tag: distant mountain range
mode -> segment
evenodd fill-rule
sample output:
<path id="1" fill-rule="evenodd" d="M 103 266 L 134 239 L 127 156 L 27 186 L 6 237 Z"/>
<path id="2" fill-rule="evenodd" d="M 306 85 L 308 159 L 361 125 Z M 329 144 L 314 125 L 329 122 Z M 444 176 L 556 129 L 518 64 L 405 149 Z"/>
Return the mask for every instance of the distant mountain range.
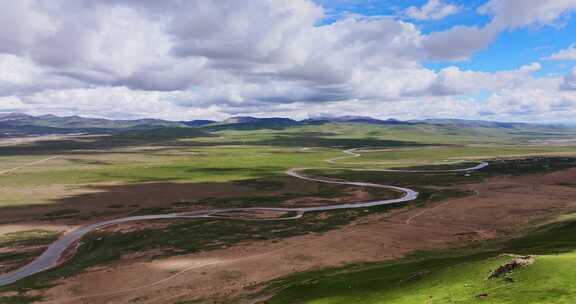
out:
<path id="1" fill-rule="evenodd" d="M 58 128 L 68 128 L 72 129 L 79 128 L 100 128 L 105 129 L 128 128 L 143 126 L 148 126 L 165 127 L 182 125 L 181 123 L 155 119 L 121 120 L 113 120 L 97 118 L 89 118 L 77 116 L 73 116 L 61 117 L 53 115 L 47 115 L 35 116 L 18 113 L 7 113 L 5 114 L 0 114 L 0 124 L 4 126 L 32 126 Z"/>
<path id="2" fill-rule="evenodd" d="M 377 125 L 417 125 L 421 124 L 432 125 L 443 125 L 478 128 L 523 129 L 531 128 L 546 129 L 565 129 L 569 127 L 561 126 L 541 125 L 535 124 L 451 119 L 435 119 L 403 121 L 394 119 L 381 120 L 370 117 L 358 116 L 316 117 L 299 121 L 287 118 L 260 118 L 245 116 L 232 117 L 222 121 L 204 120 L 180 121 L 170 121 L 158 119 L 116 120 L 75 116 L 62 117 L 51 115 L 34 116 L 20 113 L 0 113 L 0 133 L 8 134 L 15 133 L 26 133 L 30 134 L 41 133 L 102 132 L 112 132 L 120 130 L 135 130 L 167 127 L 178 128 L 200 128 L 211 131 L 230 129 L 246 130 L 257 129 L 278 129 L 301 125 L 313 125 L 333 123 L 347 123 Z"/>
<path id="3" fill-rule="evenodd" d="M 301 122 L 314 124 L 323 123 L 360 123 L 364 124 L 387 125 L 408 125 L 415 124 L 414 122 L 402 121 L 394 119 L 381 120 L 370 117 L 362 116 L 339 116 L 335 117 L 317 117 L 306 119 Z"/>

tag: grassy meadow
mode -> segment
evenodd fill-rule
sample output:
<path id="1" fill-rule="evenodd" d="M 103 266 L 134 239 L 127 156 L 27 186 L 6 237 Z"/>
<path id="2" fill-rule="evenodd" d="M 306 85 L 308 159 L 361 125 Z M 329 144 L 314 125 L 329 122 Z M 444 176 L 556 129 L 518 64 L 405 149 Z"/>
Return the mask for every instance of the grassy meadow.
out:
<path id="1" fill-rule="evenodd" d="M 564 304 L 573 303 L 576 298 L 576 275 L 573 270 L 576 265 L 576 222 L 572 216 L 527 232 L 525 236 L 510 241 L 490 242 L 479 248 L 475 247 L 454 252 L 429 252 L 419 253 L 399 261 L 361 265 L 354 265 L 338 269 L 331 269 L 299 274 L 273 282 L 268 289 L 279 291 L 268 303 L 310 303 L 319 304 L 364 303 L 368 304 L 385 303 L 411 304 L 422 303 L 493 303 L 512 304 L 535 303 L 544 304 L 553 303 Z M 489 279 L 491 272 L 508 261 L 512 260 L 514 255 L 528 255 L 535 256 L 535 262 L 528 266 L 517 269 L 501 277 Z"/>
<path id="2" fill-rule="evenodd" d="M 280 130 L 226 130 L 211 132 L 173 128 L 113 134 L 44 141 L 13 146 L 0 146 L 0 171 L 20 168 L 16 171 L 0 174 L 0 184 L 3 188 L 3 195 L 0 199 L 0 206 L 21 206 L 29 204 L 49 203 L 58 197 L 65 189 L 103 183 L 128 184 L 155 182 L 197 183 L 206 182 L 227 182 L 250 179 L 283 176 L 286 170 L 295 167 L 372 167 L 376 165 L 383 168 L 424 164 L 466 159 L 485 159 L 501 157 L 569 153 L 576 151 L 576 147 L 526 144 L 539 136 L 527 137 L 497 129 L 481 128 L 462 128 L 420 125 L 412 126 L 376 126 L 357 124 L 327 124 L 322 125 L 298 126 Z M 342 160 L 335 164 L 329 164 L 323 160 L 341 156 L 341 149 L 364 148 L 363 157 Z M 33 197 L 21 189 L 34 188 Z M 557 133 L 553 138 L 565 136 Z"/>

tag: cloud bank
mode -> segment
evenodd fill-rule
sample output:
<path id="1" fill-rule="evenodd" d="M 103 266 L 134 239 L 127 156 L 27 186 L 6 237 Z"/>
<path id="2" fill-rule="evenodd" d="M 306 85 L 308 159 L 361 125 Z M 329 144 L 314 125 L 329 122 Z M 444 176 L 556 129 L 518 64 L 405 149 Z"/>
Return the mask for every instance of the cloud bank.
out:
<path id="1" fill-rule="evenodd" d="M 488 47 L 501 32 L 529 26 L 550 26 L 576 8 L 575 0 L 540 1 L 528 6 L 522 0 L 491 0 L 478 8 L 477 13 L 488 17 L 490 21 L 484 25 L 472 26 L 464 25 L 424 34 L 419 27 L 400 16 L 376 16 L 348 15 L 326 24 L 324 8 L 310 0 L 234 0 L 200 1 L 106 0 L 100 1 L 20 0 L 5 2 L 0 13 L 0 110 L 129 118 L 151 116 L 174 119 L 219 118 L 239 114 L 291 116 L 301 118 L 315 112 L 340 114 L 354 111 L 382 117 L 395 116 L 408 118 L 429 116 L 464 117 L 526 117 L 546 115 L 551 118 L 560 109 L 576 105 L 574 94 L 574 71 L 565 77 L 535 78 L 533 74 L 541 68 L 538 63 L 529 63 L 515 70 L 492 72 L 462 70 L 454 66 L 435 71 L 424 66 L 426 62 L 467 60 L 477 52 Z M 431 0 L 421 7 L 406 8 L 406 14 L 414 19 L 435 20 L 457 13 L 459 8 L 446 2 Z M 487 93 L 492 97 L 480 103 L 475 96 Z M 561 51 L 556 57 L 567 57 Z"/>

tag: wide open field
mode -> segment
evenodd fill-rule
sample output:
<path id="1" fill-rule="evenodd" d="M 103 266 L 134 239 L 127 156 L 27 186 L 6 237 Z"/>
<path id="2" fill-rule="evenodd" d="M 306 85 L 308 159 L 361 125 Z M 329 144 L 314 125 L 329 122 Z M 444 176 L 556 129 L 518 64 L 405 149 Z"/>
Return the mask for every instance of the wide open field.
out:
<path id="1" fill-rule="evenodd" d="M 198 299 L 203 302 L 251 294 L 267 297 L 275 293 L 263 288 L 266 282 L 295 272 L 367 261 L 374 262 L 399 258 L 419 250 L 438 250 L 448 247 L 473 246 L 482 240 L 517 236 L 530 227 L 573 211 L 574 188 L 562 181 L 573 179 L 575 147 L 527 144 L 522 137 L 499 134 L 489 137 L 487 131 L 461 132 L 452 135 L 433 130 L 434 136 L 399 128 L 388 129 L 351 125 L 333 127 L 313 126 L 264 131 L 220 131 L 205 135 L 173 135 L 87 136 L 0 146 L 0 195 L 1 271 L 9 271 L 29 261 L 61 232 L 79 225 L 136 214 L 153 214 L 235 207 L 290 207 L 317 206 L 392 198 L 398 194 L 373 188 L 331 185 L 300 180 L 284 175 L 290 168 L 311 168 L 310 174 L 341 180 L 362 180 L 413 187 L 421 193 L 420 199 L 405 206 L 382 207 L 308 214 L 296 221 L 264 222 L 196 219 L 125 224 L 104 229 L 86 237 L 74 258 L 63 266 L 4 288 L 0 298 L 21 303 L 35 299 L 60 303 L 65 299 L 80 303 L 168 303 Z M 429 164 L 459 166 L 455 161 L 467 162 L 486 159 L 495 163 L 487 171 L 471 174 L 408 174 L 344 171 L 340 168 L 395 168 Z M 341 149 L 360 148 L 360 157 L 325 162 L 342 156 Z M 289 288 L 278 299 L 289 298 Z M 165 290 L 171 290 L 169 297 L 163 295 Z"/>
<path id="2" fill-rule="evenodd" d="M 176 303 L 184 300 L 219 301 L 247 294 L 240 302 L 252 302 L 253 295 L 269 296 L 276 288 L 302 283 L 305 287 L 291 287 L 272 300 L 278 303 L 297 303 L 301 300 L 323 299 L 325 295 L 335 295 L 340 304 L 358 300 L 345 292 L 342 296 L 334 290 L 348 291 L 340 286 L 323 288 L 315 272 L 294 277 L 274 283 L 272 289 L 260 290 L 265 282 L 291 273 L 344 265 L 397 259 L 417 251 L 441 251 L 440 256 L 446 256 L 445 248 L 456 248 L 464 254 L 484 251 L 486 247 L 474 248 L 486 240 L 505 239 L 521 235 L 526 227 L 546 222 L 576 209 L 574 199 L 575 189 L 557 184 L 562 180 L 575 177 L 576 171 L 569 170 L 543 176 L 531 175 L 520 177 L 490 178 L 483 183 L 463 186 L 462 190 L 479 191 L 476 196 L 435 201 L 421 207 L 416 206 L 361 216 L 346 213 L 343 226 L 321 227 L 305 224 L 323 221 L 339 225 L 331 215 L 323 214 L 304 219 L 296 225 L 310 229 L 310 233 L 299 235 L 287 227 L 272 223 L 236 223 L 216 222 L 212 228 L 206 223 L 181 223 L 182 227 L 172 226 L 164 229 L 163 236 L 173 235 L 173 245 L 184 250 L 178 237 L 169 231 L 186 231 L 226 235 L 227 246 L 218 248 L 219 244 L 201 243 L 212 250 L 187 254 L 183 252 L 173 257 L 162 257 L 162 251 L 155 251 L 160 256 L 150 260 L 129 246 L 120 243 L 139 234 L 147 235 L 146 241 L 155 237 L 152 231 L 126 232 L 97 241 L 90 241 L 92 253 L 103 250 L 102 246 L 111 245 L 122 246 L 129 254 L 107 267 L 94 268 L 83 274 L 60 281 L 60 286 L 49 290 L 46 297 L 54 299 L 71 298 L 78 303 L 128 303 L 136 299 L 142 303 Z M 396 270 L 384 273 L 397 275 L 388 279 L 399 282 L 414 275 L 413 267 L 400 275 Z M 233 238 L 248 234 L 260 241 L 246 239 L 238 243 Z M 81 266 L 87 259 L 76 259 L 70 266 Z M 437 258 L 437 254 L 429 253 L 414 258 Z M 354 271 L 365 266 L 348 266 L 345 271 Z M 362 295 L 365 287 L 361 284 L 356 296 Z M 459 261 L 448 254 L 449 262 Z M 59 271 L 72 271 L 71 267 L 65 267 Z M 310 298 L 300 298 L 301 294 L 310 295 Z M 147 246 L 136 241 L 134 246 Z M 533 183 L 541 185 L 533 191 Z M 270 235 L 262 235 L 262 231 L 267 231 Z M 491 242 L 484 246 L 497 246 Z M 328 274 L 333 276 L 343 270 Z M 346 225 L 351 215 L 353 220 Z M 196 242 L 206 242 L 195 238 Z"/>

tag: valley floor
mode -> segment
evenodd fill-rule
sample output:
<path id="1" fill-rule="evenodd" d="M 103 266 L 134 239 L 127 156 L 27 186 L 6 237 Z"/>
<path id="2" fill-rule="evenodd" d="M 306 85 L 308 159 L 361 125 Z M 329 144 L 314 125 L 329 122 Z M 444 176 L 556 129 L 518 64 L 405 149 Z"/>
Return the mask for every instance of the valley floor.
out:
<path id="1" fill-rule="evenodd" d="M 493 288 L 507 289 L 504 280 L 489 286 L 476 283 L 511 258 L 500 253 L 541 254 L 537 241 L 523 250 L 508 250 L 510 240 L 537 234 L 558 221 L 570 224 L 576 211 L 576 146 L 527 143 L 524 133 L 429 126 L 376 126 L 337 124 L 270 130 L 234 130 L 212 131 L 158 129 L 107 135 L 80 135 L 9 141 L 0 145 L 0 273 L 7 273 L 31 261 L 64 232 L 86 224 L 128 216 L 196 211 L 218 208 L 271 207 L 286 208 L 320 206 L 398 198 L 395 191 L 355 185 L 329 185 L 286 176 L 286 170 L 305 167 L 308 175 L 334 180 L 367 182 L 411 188 L 421 193 L 419 199 L 408 204 L 305 214 L 300 220 L 246 221 L 207 219 L 148 221 L 111 226 L 86 235 L 62 265 L 0 289 L 0 303 L 20 304 L 31 303 L 125 304 L 132 303 L 176 304 L 209 303 L 423 303 L 471 303 L 488 299 L 492 303 L 518 303 L 494 300 Z M 411 168 L 415 170 L 450 170 L 488 160 L 492 165 L 478 172 L 415 173 L 357 171 L 349 169 Z M 557 240 L 570 267 L 575 241 Z M 568 284 L 542 295 L 571 297 L 576 288 Z M 463 263 L 471 267 L 472 278 L 458 271 Z M 340 151 L 360 147 L 361 158 Z M 551 257 L 536 257 L 533 269 L 543 261 L 558 262 Z M 465 292 L 456 287 L 465 281 L 475 287 Z M 444 299 L 435 289 L 455 295 Z M 529 286 L 518 284 L 521 293 Z M 569 134 L 561 134 L 561 138 L 574 138 Z M 272 215 L 263 213 L 254 216 L 265 217 Z"/>
<path id="2" fill-rule="evenodd" d="M 318 234 L 311 234 L 274 241 L 242 243 L 229 248 L 188 255 L 153 260 L 139 259 L 137 255 L 127 256 L 112 266 L 92 269 L 88 272 L 60 281 L 57 287 L 51 288 L 45 294 L 48 303 L 172 303 L 185 300 L 205 299 L 201 302 L 257 293 L 264 283 L 292 273 L 356 263 L 397 259 L 418 251 L 438 250 L 448 247 L 459 248 L 472 245 L 477 241 L 515 236 L 530 225 L 541 224 L 576 210 L 576 188 L 561 184 L 567 180 L 575 180 L 576 168 L 550 174 L 492 178 L 483 183 L 463 186 L 467 190 L 475 191 L 477 196 L 446 200 L 421 208 L 405 208 L 362 218 L 340 229 Z M 252 302 L 250 297 L 240 301 Z"/>

